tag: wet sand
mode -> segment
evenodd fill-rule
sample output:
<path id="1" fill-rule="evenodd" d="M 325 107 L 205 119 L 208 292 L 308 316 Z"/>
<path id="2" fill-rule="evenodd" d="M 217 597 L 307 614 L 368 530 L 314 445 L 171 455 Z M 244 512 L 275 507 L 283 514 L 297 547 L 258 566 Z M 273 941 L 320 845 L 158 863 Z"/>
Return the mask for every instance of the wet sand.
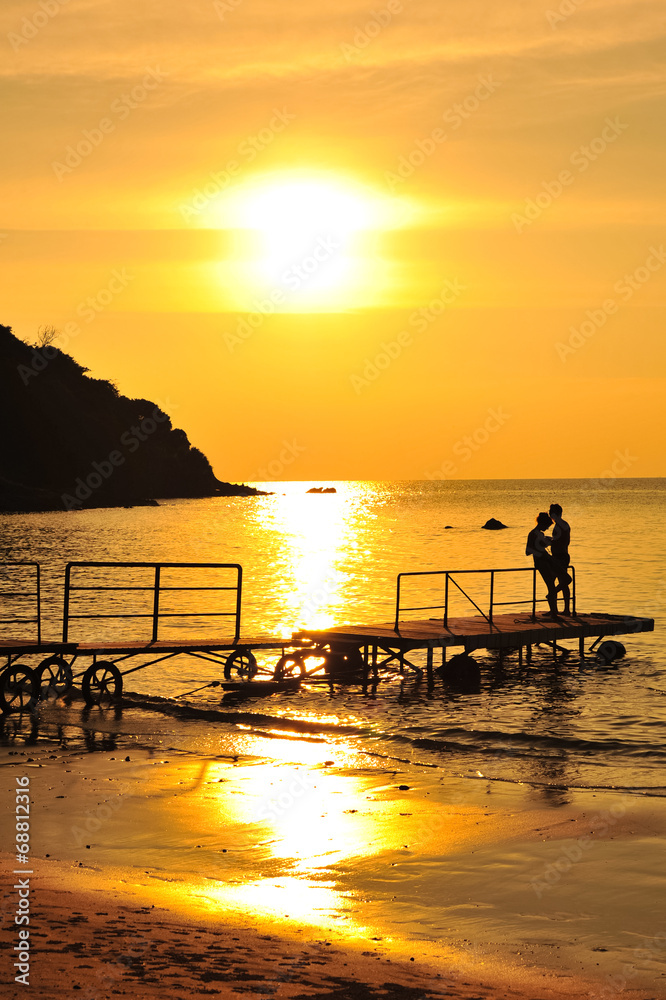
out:
<path id="1" fill-rule="evenodd" d="M 494 989 L 455 979 L 419 961 L 413 964 L 393 960 L 372 948 L 364 953 L 342 949 L 323 937 L 317 940 L 291 939 L 213 918 L 205 921 L 134 899 L 119 904 L 119 894 L 40 888 L 35 914 L 35 959 L 29 987 L 48 997 L 120 997 L 144 998 L 198 995 L 287 997 L 380 998 L 391 1000 L 422 1000 L 442 996 L 502 998 L 524 998 L 521 991 Z M 16 985 L 2 996 L 25 997 L 25 988 Z"/>
<path id="2" fill-rule="evenodd" d="M 551 800 L 524 786 L 447 778 L 434 770 L 348 758 L 327 759 L 332 748 L 298 740 L 280 742 L 281 762 L 260 756 L 268 737 L 255 740 L 256 757 L 243 760 L 137 747 L 128 752 L 67 753 L 53 748 L 1 750 L 2 812 L 12 822 L 16 776 L 31 778 L 31 988 L 52 997 L 130 997 L 218 995 L 422 998 L 444 996 L 546 1000 L 563 997 L 662 999 L 666 994 L 662 800 L 621 793 L 549 793 Z M 3 996 L 26 996 L 24 985 L 12 985 L 10 952 L 16 942 L 13 854 L 2 857 Z"/>

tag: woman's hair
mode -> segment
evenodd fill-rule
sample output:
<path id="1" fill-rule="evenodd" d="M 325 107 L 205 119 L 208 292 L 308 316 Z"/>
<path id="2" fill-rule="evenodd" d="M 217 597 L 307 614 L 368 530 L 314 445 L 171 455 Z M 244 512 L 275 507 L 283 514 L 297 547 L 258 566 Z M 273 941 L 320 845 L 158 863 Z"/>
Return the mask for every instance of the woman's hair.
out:
<path id="1" fill-rule="evenodd" d="M 549 514 L 545 512 L 541 512 L 537 515 L 536 522 L 537 526 L 543 530 L 546 529 L 552 525 L 553 521 Z"/>

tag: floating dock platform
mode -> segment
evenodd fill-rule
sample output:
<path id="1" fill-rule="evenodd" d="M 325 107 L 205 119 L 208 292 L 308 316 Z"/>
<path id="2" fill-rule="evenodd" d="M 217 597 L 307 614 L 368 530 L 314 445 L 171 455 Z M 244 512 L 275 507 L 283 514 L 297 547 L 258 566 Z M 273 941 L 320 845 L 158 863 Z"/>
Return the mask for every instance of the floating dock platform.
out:
<path id="1" fill-rule="evenodd" d="M 654 619 L 598 612 L 584 614 L 576 612 L 576 574 L 574 566 L 569 566 L 571 613 L 554 615 L 537 613 L 537 605 L 547 603 L 547 598 L 537 598 L 537 586 L 540 578 L 535 567 L 480 570 L 431 571 L 400 573 L 397 578 L 394 622 L 365 625 L 342 625 L 320 630 L 300 630 L 291 636 L 295 643 L 310 643 L 319 648 L 362 651 L 364 666 L 376 677 L 380 669 L 396 663 L 402 674 L 406 665 L 419 670 L 406 655 L 418 650 L 425 651 L 428 681 L 432 685 L 436 650 L 441 650 L 441 665 L 446 664 L 447 650 L 458 647 L 468 655 L 479 649 L 498 650 L 501 656 L 508 651 L 517 651 L 521 662 L 524 654 L 530 661 L 533 645 L 550 644 L 556 656 L 562 640 L 578 639 L 580 659 L 585 658 L 585 640 L 594 637 L 590 652 L 604 637 L 654 631 Z M 427 582 L 431 589 L 437 583 L 443 592 L 443 604 L 404 606 L 403 599 L 406 578 L 430 578 Z M 529 574 L 530 596 L 512 600 L 498 600 L 497 595 L 503 584 L 514 574 Z M 451 617 L 451 596 L 456 592 L 479 613 L 469 617 Z M 462 577 L 487 586 L 483 609 L 461 585 Z M 436 618 L 404 618 L 409 612 L 440 611 Z M 515 608 L 513 613 L 495 611 L 508 606 Z M 528 613 L 516 610 L 525 605 L 529 606 Z"/>
<path id="2" fill-rule="evenodd" d="M 538 616 L 505 614 L 493 617 L 492 622 L 482 616 L 449 619 L 447 626 L 443 626 L 441 619 L 413 620 L 403 623 L 397 628 L 391 623 L 337 626 L 322 630 L 302 630 L 293 634 L 295 643 L 311 643 L 320 648 L 329 647 L 341 650 L 346 647 L 363 650 L 365 659 L 375 675 L 379 669 L 395 662 L 403 669 L 406 664 L 413 666 L 407 654 L 417 650 L 425 650 L 427 675 L 432 682 L 436 649 L 441 651 L 441 663 L 446 663 L 447 650 L 458 647 L 468 654 L 480 649 L 506 651 L 517 650 L 521 661 L 524 651 L 529 661 L 533 645 L 550 644 L 556 652 L 560 641 L 578 639 L 580 656 L 585 657 L 585 639 L 594 638 L 598 641 L 606 637 L 654 631 L 654 620 L 646 618 L 592 613 L 563 616 L 556 620 Z"/>
<path id="3" fill-rule="evenodd" d="M 413 662 L 414 652 L 424 653 L 428 685 L 434 684 L 435 653 L 445 666 L 449 650 L 457 648 L 469 656 L 476 650 L 514 651 L 530 660 L 533 645 L 551 645 L 555 656 L 562 651 L 559 642 L 577 639 L 581 660 L 586 656 L 585 640 L 594 639 L 589 652 L 604 638 L 654 631 L 652 618 L 598 612 L 583 614 L 576 610 L 576 570 L 570 566 L 570 614 L 549 615 L 536 611 L 547 600 L 536 596 L 541 579 L 534 567 L 501 569 L 409 572 L 397 576 L 394 621 L 375 624 L 350 624 L 295 631 L 290 639 L 241 636 L 242 566 L 228 563 L 135 563 L 80 562 L 66 564 L 61 641 L 42 641 L 40 566 L 36 563 L 0 563 L 5 574 L 28 573 L 27 582 L 0 594 L 5 599 L 29 603 L 21 612 L 0 620 L 5 625 L 34 628 L 35 639 L 0 637 L 0 656 L 6 657 L 7 667 L 0 675 L 0 711 L 30 709 L 38 698 L 66 694 L 77 679 L 87 703 L 121 698 L 124 676 L 179 656 L 189 656 L 217 665 L 224 680 L 245 688 L 255 679 L 271 690 L 292 686 L 298 678 L 348 683 L 374 683 L 382 671 L 404 674 L 406 667 L 422 676 L 422 666 Z M 164 620 L 180 622 L 188 618 L 202 637 L 182 638 L 182 632 L 163 635 Z M 147 635 L 126 639 L 125 620 L 143 620 Z M 404 606 L 404 594 L 416 584 L 422 600 L 439 602 Z M 258 664 L 255 652 L 279 652 L 276 665 Z M 213 624 L 227 621 L 227 637 L 212 637 Z M 21 657 L 46 656 L 34 669 L 19 661 Z M 466 617 L 451 612 L 462 603 L 477 613 Z M 86 622 L 87 636 L 71 636 L 79 622 Z M 93 661 L 76 675 L 73 669 L 81 659 Z M 219 679 L 185 694 L 222 684 Z M 208 604 L 216 596 L 224 603 L 213 609 Z M 122 624 L 122 634 L 111 635 L 114 625 Z M 137 656 L 141 661 L 127 666 Z"/>

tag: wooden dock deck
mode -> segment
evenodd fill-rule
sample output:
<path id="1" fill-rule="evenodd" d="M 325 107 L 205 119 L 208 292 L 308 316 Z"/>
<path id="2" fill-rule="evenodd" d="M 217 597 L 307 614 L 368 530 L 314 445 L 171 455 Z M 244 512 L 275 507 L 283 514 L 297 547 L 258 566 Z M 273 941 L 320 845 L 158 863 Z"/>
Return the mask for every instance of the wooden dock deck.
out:
<path id="1" fill-rule="evenodd" d="M 149 655 L 158 654 L 183 654 L 200 652 L 229 652 L 239 649 L 268 650 L 283 649 L 291 644 L 287 639 L 262 637 L 258 638 L 240 637 L 231 639 L 188 639 L 117 641 L 78 642 L 70 648 L 78 655 L 122 655 L 133 656 L 143 654 Z"/>
<path id="2" fill-rule="evenodd" d="M 313 641 L 319 643 L 343 643 L 358 646 L 374 646 L 402 649 L 463 647 L 466 652 L 478 649 L 516 648 L 537 643 L 654 631 L 653 619 L 598 613 L 563 616 L 556 620 L 543 616 L 507 614 L 495 616 L 491 622 L 481 616 L 452 618 L 444 628 L 441 618 L 402 622 L 397 629 L 390 623 L 334 626 L 323 630 L 302 630 L 293 634 L 294 641 Z"/>
<path id="3" fill-rule="evenodd" d="M 458 647 L 469 654 L 478 649 L 518 650 L 521 656 L 524 649 L 529 655 L 534 644 L 551 644 L 555 651 L 560 640 L 578 639 L 581 658 L 585 656 L 585 640 L 589 638 L 601 639 L 605 637 L 650 632 L 654 630 L 654 619 L 597 612 L 587 614 L 579 613 L 554 619 L 545 615 L 515 614 L 494 615 L 491 620 L 482 615 L 448 619 L 445 627 L 442 618 L 407 620 L 396 626 L 392 623 L 335 626 L 321 630 L 303 630 L 293 633 L 294 642 L 310 642 L 320 647 L 329 646 L 333 649 L 359 649 L 363 651 L 366 663 L 377 673 L 378 668 L 396 660 L 402 665 L 409 662 L 404 654 L 418 650 L 426 651 L 428 679 L 432 680 L 434 650 L 441 649 L 444 663 L 448 649 Z M 380 653 L 387 655 L 381 664 L 377 661 Z"/>

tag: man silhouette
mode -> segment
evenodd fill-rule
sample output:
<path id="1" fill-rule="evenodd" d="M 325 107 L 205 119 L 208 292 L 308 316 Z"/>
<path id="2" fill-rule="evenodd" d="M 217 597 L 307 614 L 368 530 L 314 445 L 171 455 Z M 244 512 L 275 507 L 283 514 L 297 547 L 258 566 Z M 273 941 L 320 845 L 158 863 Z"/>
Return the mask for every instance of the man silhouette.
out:
<path id="1" fill-rule="evenodd" d="M 569 548 L 571 533 L 570 525 L 562 518 L 562 507 L 554 502 L 549 509 L 549 514 L 554 523 L 552 534 L 551 552 L 558 583 L 556 590 L 562 592 L 564 603 L 564 615 L 570 615 L 570 590 L 569 585 L 573 579 L 568 572 L 570 561 Z"/>

